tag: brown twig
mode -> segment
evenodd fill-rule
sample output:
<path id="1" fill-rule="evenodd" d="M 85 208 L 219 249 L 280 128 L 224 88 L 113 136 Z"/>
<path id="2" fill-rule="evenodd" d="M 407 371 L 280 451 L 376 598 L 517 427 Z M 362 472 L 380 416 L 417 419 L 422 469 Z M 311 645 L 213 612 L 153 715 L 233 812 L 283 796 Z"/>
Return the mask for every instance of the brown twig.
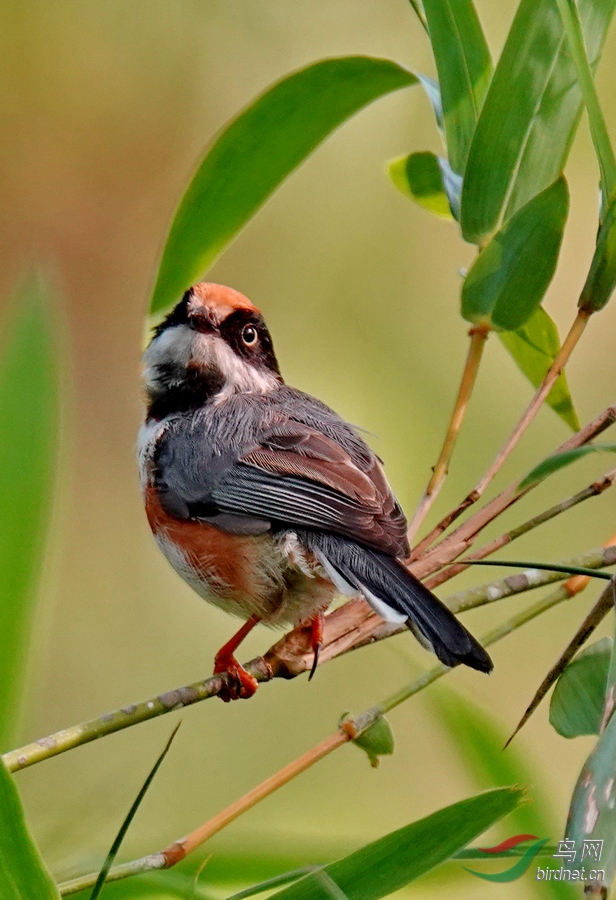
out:
<path id="1" fill-rule="evenodd" d="M 77 726 L 66 729 L 5 754 L 2 758 L 9 771 L 17 771 L 81 745 L 175 710 L 218 695 L 223 687 L 223 676 L 218 675 L 165 693 L 146 701 L 119 709 Z M 362 600 L 351 600 L 325 617 L 321 664 L 342 654 L 406 631 L 406 627 L 385 622 Z M 261 683 L 276 678 L 293 678 L 310 670 L 313 656 L 310 627 L 298 627 L 283 637 L 265 655 L 246 663 L 245 667 Z M 453 595 L 446 602 L 454 613 L 477 607 L 566 578 L 561 572 L 530 570 Z M 599 569 L 616 564 L 616 547 L 591 550 L 571 560 L 563 561 L 564 565 Z"/>
<path id="2" fill-rule="evenodd" d="M 487 471 L 471 493 L 474 502 L 482 495 L 511 453 L 535 417 L 569 359 L 584 331 L 592 313 L 585 309 L 579 309 L 571 328 L 563 343 L 561 348 L 545 377 L 503 448 Z"/>
<path id="3" fill-rule="evenodd" d="M 602 593 L 599 599 L 585 618 L 573 637 L 557 661 L 544 678 L 513 732 L 506 742 L 506 748 L 534 713 L 555 682 L 571 661 L 578 650 L 586 641 L 614 605 L 615 582 L 613 578 L 612 581 Z M 586 588 L 590 580 L 587 576 L 578 576 L 568 579 L 563 586 L 572 598 Z M 612 546 L 616 545 L 616 533 L 605 545 Z"/>
<path id="4" fill-rule="evenodd" d="M 112 868 L 108 880 L 115 881 L 147 871 L 170 868 L 244 812 L 333 751 L 367 730 L 377 719 L 451 671 L 447 666 L 438 665 L 425 673 L 378 705 L 369 709 L 361 716 L 343 721 L 339 729 L 323 741 L 256 787 L 190 834 L 174 842 L 164 850 Z M 570 596 L 560 588 L 549 596 L 509 619 L 483 637 L 482 643 L 486 646 L 493 644 Z M 94 884 L 96 872 L 58 885 L 61 896 L 67 896 L 86 889 Z"/>
<path id="5" fill-rule="evenodd" d="M 507 532 L 487 543 L 455 564 L 449 566 L 426 581 L 426 586 L 433 590 L 468 568 L 470 562 L 483 559 L 537 527 L 586 500 L 599 495 L 612 486 L 616 478 L 616 468 L 607 473 L 600 479 L 589 486 Z"/>
<path id="6" fill-rule="evenodd" d="M 516 481 L 494 498 L 434 547 L 430 550 L 428 542 L 441 533 L 437 531 L 445 520 L 436 527 L 430 535 L 416 547 L 411 557 L 415 574 L 421 578 L 433 573 L 454 560 L 470 546 L 478 533 L 508 508 L 544 481 L 536 482 L 523 490 L 519 490 L 519 480 Z M 613 424 L 616 420 L 616 406 L 610 406 L 594 419 L 557 448 L 554 452 L 559 453 L 574 449 L 588 443 Z M 422 556 L 417 559 L 419 552 Z"/>
<path id="7" fill-rule="evenodd" d="M 432 475 L 411 522 L 408 528 L 408 539 L 411 544 L 436 498 L 448 473 L 448 468 L 461 427 L 475 384 L 487 337 L 490 330 L 487 326 L 477 326 L 469 329 L 470 343 L 457 398 L 443 445 Z"/>

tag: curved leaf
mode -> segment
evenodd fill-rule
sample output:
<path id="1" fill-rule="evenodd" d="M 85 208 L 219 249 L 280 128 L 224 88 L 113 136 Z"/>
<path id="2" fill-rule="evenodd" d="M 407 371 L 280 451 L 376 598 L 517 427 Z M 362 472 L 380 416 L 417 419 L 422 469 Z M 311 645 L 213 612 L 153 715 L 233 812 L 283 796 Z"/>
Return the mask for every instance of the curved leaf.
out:
<path id="1" fill-rule="evenodd" d="M 4 763 L 0 759 L 0 897 L 5 900 L 59 900 L 60 895 L 45 865 L 27 828 L 21 803 L 16 786 Z"/>
<path id="2" fill-rule="evenodd" d="M 560 350 L 560 342 L 556 325 L 542 307 L 538 307 L 522 328 L 515 331 L 498 332 L 498 336 L 521 370 L 536 389 L 540 385 Z M 575 431 L 579 430 L 580 426 L 567 383 L 565 372 L 562 371 L 546 399 L 546 403 Z"/>
<path id="3" fill-rule="evenodd" d="M 442 101 L 444 125 L 449 162 L 455 173 L 463 174 L 472 138 L 492 72 L 492 64 L 489 50 L 472 0 L 424 0 L 423 6 L 427 20 L 429 35 L 436 63 Z"/>
<path id="4" fill-rule="evenodd" d="M 469 153 L 463 186 L 461 224 L 465 240 L 481 244 L 498 228 L 501 221 L 509 218 L 533 197 L 556 179 L 564 165 L 581 112 L 581 94 L 569 48 L 566 43 L 563 25 L 555 0 L 523 0 L 520 4 L 485 100 Z M 585 42 L 593 68 L 597 65 L 616 0 L 579 0 Z"/>
<path id="5" fill-rule="evenodd" d="M 510 331 L 521 328 L 538 308 L 555 271 L 568 210 L 568 191 L 565 179 L 561 176 L 556 182 L 537 195 L 516 213 L 491 240 L 478 256 L 464 281 L 462 291 L 462 316 L 475 324 L 487 324 L 494 329 Z"/>
<path id="6" fill-rule="evenodd" d="M 391 161 L 388 165 L 388 172 L 393 183 L 401 192 L 419 205 L 439 217 L 451 220 L 453 217 L 444 184 L 439 158 L 432 152 L 419 152 Z"/>
<path id="7" fill-rule="evenodd" d="M 604 871 L 604 883 L 592 882 L 593 895 L 607 898 L 607 891 L 616 873 L 616 842 L 614 838 L 616 831 L 616 716 L 612 716 L 583 767 L 574 791 L 567 820 L 566 839 L 573 840 L 577 855 L 572 865 L 578 868 L 585 864 L 580 859 L 583 841 L 602 841 L 600 862 L 594 862 L 588 858 L 585 863 L 586 869 L 597 867 Z M 604 891 L 599 891 L 603 885 Z"/>
<path id="8" fill-rule="evenodd" d="M 616 198 L 609 205 L 599 230 L 596 247 L 588 275 L 580 297 L 579 307 L 590 312 L 600 311 L 608 302 L 616 286 Z"/>
<path id="9" fill-rule="evenodd" d="M 5 317 L 3 346 L 0 352 L 0 534 L 0 631 L 2 646 L 0 654 L 0 695 L 2 699 L 2 714 L 0 718 L 0 749 L 5 749 L 12 738 L 19 692 L 25 664 L 37 582 L 40 570 L 55 474 L 54 470 L 57 433 L 57 376 L 54 355 L 54 332 L 49 299 L 40 281 L 33 277 L 23 283 Z"/>
<path id="10" fill-rule="evenodd" d="M 290 75 L 266 91 L 222 131 L 200 164 L 176 212 L 163 253 L 151 304 L 151 314 L 161 314 L 173 305 L 184 291 L 206 271 L 276 188 L 335 128 L 371 101 L 392 91 L 417 83 L 416 76 L 391 61 L 366 57 L 342 57 L 318 62 Z"/>
<path id="11" fill-rule="evenodd" d="M 606 688 L 613 643 L 611 637 L 605 637 L 581 651 L 567 667 L 558 680 L 551 698 L 549 718 L 554 729 L 563 737 L 570 738 L 582 735 L 599 734 L 602 719 Z"/>
<path id="12" fill-rule="evenodd" d="M 518 486 L 518 490 L 522 490 L 587 455 L 598 452 L 616 452 L 616 445 L 596 445 L 589 444 L 580 447 L 554 454 L 546 458 L 528 473 Z"/>
<path id="13" fill-rule="evenodd" d="M 274 895 L 277 900 L 325 900 L 330 895 L 319 876 L 324 873 L 349 900 L 377 900 L 404 886 L 449 858 L 505 815 L 515 809 L 522 800 L 523 792 L 515 788 L 499 788 L 462 801 L 439 811 L 419 821 L 395 831 L 340 860 L 325 866 L 318 872 L 312 873 Z"/>

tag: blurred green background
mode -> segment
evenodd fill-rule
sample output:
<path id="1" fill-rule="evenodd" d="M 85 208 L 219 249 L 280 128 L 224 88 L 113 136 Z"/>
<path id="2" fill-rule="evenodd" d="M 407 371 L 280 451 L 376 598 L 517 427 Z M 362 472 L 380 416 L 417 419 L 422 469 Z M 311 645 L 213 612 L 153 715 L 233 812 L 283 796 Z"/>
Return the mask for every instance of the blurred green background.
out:
<path id="1" fill-rule="evenodd" d="M 209 674 L 215 650 L 231 635 L 236 622 L 201 601 L 177 578 L 153 544 L 141 504 L 133 449 L 140 420 L 139 364 L 144 318 L 162 244 L 177 202 L 207 141 L 270 82 L 320 57 L 360 53 L 389 57 L 429 75 L 434 71 L 428 43 L 406 0 L 315 0 L 303 4 L 274 0 L 62 0 L 4 0 L 0 6 L 0 256 L 0 296 L 7 297 L 20 274 L 34 259 L 51 273 L 58 296 L 64 362 L 61 466 L 21 730 L 23 742 Z M 458 316 L 459 272 L 472 258 L 452 224 L 431 218 L 400 195 L 384 175 L 385 160 L 416 149 L 440 149 L 429 105 L 420 90 L 405 90 L 375 103 L 335 134 L 277 193 L 207 276 L 245 292 L 265 313 L 287 381 L 317 395 L 368 432 L 404 508 L 412 512 L 438 452 L 466 351 L 466 325 Z M 213 701 L 182 712 L 184 726 L 123 847 L 124 859 L 156 850 L 201 822 L 333 730 L 342 710 L 362 711 L 433 662 L 410 637 L 403 636 L 329 664 L 309 686 L 305 679 L 269 685 L 251 702 L 227 706 Z M 314 849 L 314 858 L 346 851 L 476 791 L 428 693 L 392 713 L 397 752 L 374 771 L 354 748 L 344 748 L 231 826 L 207 845 L 211 852 Z M 30 822 L 56 876 L 66 878 L 105 852 L 177 713 L 28 769 L 18 776 Z M 600 588 L 588 592 L 495 647 L 493 676 L 458 670 L 447 681 L 511 728 Z M 492 338 L 448 483 L 434 511 L 434 520 L 467 492 L 495 453 L 530 397 L 530 388 L 496 339 Z M 598 172 L 584 120 L 567 168 L 573 205 L 558 272 L 545 306 L 563 330 L 569 325 L 594 247 Z M 552 731 L 542 708 L 516 742 L 531 764 L 554 827 L 562 827 L 574 782 L 594 739 L 563 740 Z M 593 321 L 568 370 L 571 389 L 582 422 L 614 400 L 616 307 L 613 303 Z M 558 559 L 600 544 L 615 530 L 614 499 L 609 492 L 524 538 L 502 557 Z M 491 530 L 493 535 L 586 484 L 610 465 L 598 457 L 555 476 Z M 568 436 L 565 425 L 545 409 L 495 487 L 521 474 Z M 516 4 L 478 0 L 477 7 L 495 56 L 501 48 Z M 609 123 L 616 121 L 616 30 L 612 28 L 598 75 L 599 91 Z M 464 619 L 479 634 L 530 599 L 519 597 Z M 460 898 L 492 898 L 494 887 L 467 876 L 458 883 Z M 261 628 L 246 642 L 245 659 L 268 648 L 273 636 Z M 477 569 L 454 583 L 451 590 L 490 579 Z M 509 896 L 531 897 L 528 879 L 509 888 Z M 411 895 L 433 897 L 435 888 L 417 883 Z"/>

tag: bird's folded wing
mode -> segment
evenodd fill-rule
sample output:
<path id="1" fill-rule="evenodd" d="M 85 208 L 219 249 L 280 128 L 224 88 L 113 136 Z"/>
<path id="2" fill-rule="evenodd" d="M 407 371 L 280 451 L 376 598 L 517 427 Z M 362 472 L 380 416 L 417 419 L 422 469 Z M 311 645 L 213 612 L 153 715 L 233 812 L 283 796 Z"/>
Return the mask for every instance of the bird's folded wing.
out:
<path id="1" fill-rule="evenodd" d="M 336 442 L 324 435 L 298 423 L 287 423 L 284 431 L 268 435 L 257 448 L 250 451 L 218 481 L 212 493 L 212 499 L 221 510 L 266 517 L 275 522 L 290 526 L 302 526 L 341 534 L 393 555 L 405 555 L 407 551 L 405 518 L 390 489 L 378 461 L 373 455 L 357 462 Z"/>

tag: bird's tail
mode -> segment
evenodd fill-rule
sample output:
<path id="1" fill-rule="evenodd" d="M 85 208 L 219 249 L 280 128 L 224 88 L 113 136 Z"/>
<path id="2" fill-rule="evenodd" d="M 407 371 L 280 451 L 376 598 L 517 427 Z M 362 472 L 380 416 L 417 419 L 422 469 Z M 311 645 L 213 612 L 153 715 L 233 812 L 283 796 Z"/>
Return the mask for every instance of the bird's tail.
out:
<path id="1" fill-rule="evenodd" d="M 362 593 L 377 613 L 387 620 L 406 624 L 421 642 L 434 652 L 440 661 L 449 667 L 464 664 L 483 672 L 490 672 L 494 666 L 486 651 L 445 605 L 395 558 L 340 537 L 317 532 L 301 532 L 300 540 L 314 552 L 338 588 L 344 594 Z"/>

